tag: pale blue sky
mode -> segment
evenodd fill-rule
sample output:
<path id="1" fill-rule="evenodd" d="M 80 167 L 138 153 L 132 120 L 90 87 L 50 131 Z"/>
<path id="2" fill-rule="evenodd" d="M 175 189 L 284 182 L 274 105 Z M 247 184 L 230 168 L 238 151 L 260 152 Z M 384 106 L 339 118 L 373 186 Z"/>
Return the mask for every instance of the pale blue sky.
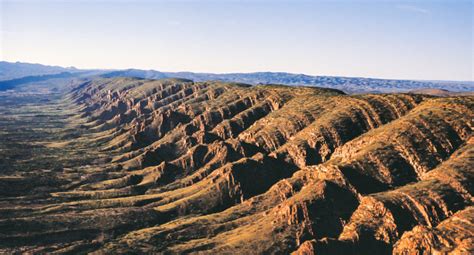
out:
<path id="1" fill-rule="evenodd" d="M 230 72 L 280 71 L 318 75 L 357 76 L 370 77 L 417 79 L 473 80 L 473 1 L 466 0 L 408 1 L 374 0 L 305 1 L 291 0 L 197 1 L 112 1 L 9 0 L 0 0 L 1 60 L 19 61 L 85 68 L 129 68 L 152 69 L 165 71 Z"/>

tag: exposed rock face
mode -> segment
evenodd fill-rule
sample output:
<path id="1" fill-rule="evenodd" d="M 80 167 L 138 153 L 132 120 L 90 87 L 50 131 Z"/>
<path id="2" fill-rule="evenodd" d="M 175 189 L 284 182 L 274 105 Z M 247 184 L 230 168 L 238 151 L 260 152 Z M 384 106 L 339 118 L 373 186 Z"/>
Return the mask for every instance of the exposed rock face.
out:
<path id="1" fill-rule="evenodd" d="M 374 253 L 381 254 L 429 251 L 446 251 L 461 252 L 473 250 L 471 210 L 474 174 L 472 134 L 474 97 L 456 97 L 436 98 L 419 95 L 401 94 L 347 96 L 336 90 L 314 88 L 275 86 L 257 86 L 212 82 L 196 82 L 180 79 L 154 80 L 120 78 L 96 80 L 84 83 L 69 94 L 67 99 L 83 133 L 80 139 L 99 149 L 97 163 L 58 173 L 56 188 L 45 191 L 45 196 L 35 202 L 26 191 L 11 190 L 10 194 L 1 195 L 9 202 L 16 196 L 25 196 L 10 209 L 1 204 L 0 239 L 4 242 L 21 239 L 3 247 L 6 252 L 22 251 L 37 252 L 167 253 L 232 253 L 363 254 Z M 471 224 L 459 230 L 453 230 L 464 220 Z M 12 180 L 0 179 L 0 184 L 7 187 Z"/>
<path id="2" fill-rule="evenodd" d="M 474 207 L 470 206 L 463 210 L 456 213 L 436 226 L 437 227 L 432 227 L 423 225 L 419 225 L 415 227 L 410 231 L 404 233 L 400 240 L 396 243 L 394 251 L 395 254 L 422 254 L 427 252 L 433 254 L 439 253 L 440 254 L 446 253 L 457 254 L 472 254 L 474 251 L 473 247 L 474 239 Z"/>

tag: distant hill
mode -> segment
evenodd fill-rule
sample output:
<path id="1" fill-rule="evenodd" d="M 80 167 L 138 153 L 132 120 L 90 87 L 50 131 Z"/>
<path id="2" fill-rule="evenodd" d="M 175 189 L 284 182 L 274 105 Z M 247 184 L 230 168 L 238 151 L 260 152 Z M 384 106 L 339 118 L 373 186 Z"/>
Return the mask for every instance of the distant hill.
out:
<path id="1" fill-rule="evenodd" d="M 152 70 L 127 69 L 125 70 L 121 70 L 109 72 L 103 74 L 100 76 L 104 78 L 123 77 L 132 77 L 150 79 L 159 79 L 166 78 L 170 77 L 166 74 L 158 71 Z"/>
<path id="2" fill-rule="evenodd" d="M 73 67 L 65 68 L 57 66 L 50 66 L 38 64 L 21 63 L 19 62 L 12 63 L 3 61 L 0 61 L 0 92 L 12 90 L 16 92 L 29 93 L 47 93 L 53 91 L 67 91 L 75 79 L 82 78 L 86 79 L 111 71 L 93 70 L 81 70 Z"/>
<path id="3" fill-rule="evenodd" d="M 474 95 L 474 91 L 457 92 L 453 92 L 448 90 L 442 89 L 417 89 L 419 90 L 415 90 L 409 91 L 409 93 L 416 94 L 420 94 L 436 96 L 442 97 L 455 96 L 468 96 L 466 95 L 472 96 Z"/>
<path id="4" fill-rule="evenodd" d="M 0 91 L 8 90 L 13 89 L 20 85 L 34 82 L 36 83 L 52 79 L 65 78 L 70 78 L 76 76 L 72 73 L 68 72 L 60 72 L 62 73 L 53 74 L 35 75 L 31 76 L 27 76 L 16 79 L 6 80 L 0 81 Z"/>
<path id="5" fill-rule="evenodd" d="M 378 79 L 370 78 L 348 77 L 320 76 L 313 76 L 301 74 L 296 74 L 280 72 L 233 73 L 225 74 L 196 73 L 186 72 L 178 72 L 176 73 L 164 73 L 170 77 L 176 77 L 190 79 L 195 81 L 216 80 L 228 82 L 240 82 L 252 84 L 274 84 L 297 85 L 324 87 L 339 89 L 351 93 L 378 92 L 407 92 L 416 89 L 444 89 L 457 92 L 474 91 L 474 82 L 438 81 L 393 80 L 391 79 Z"/>
<path id="6" fill-rule="evenodd" d="M 316 76 L 278 72 L 235 73 L 222 74 L 206 73 L 180 72 L 162 72 L 151 70 L 145 70 L 130 69 L 126 70 L 114 71 L 102 75 L 102 77 L 131 77 L 151 79 L 170 78 L 180 78 L 189 79 L 198 82 L 213 80 L 217 81 L 246 83 L 254 85 L 261 84 L 278 84 L 298 86 L 324 87 L 338 89 L 350 93 L 364 93 L 371 92 L 375 93 L 406 92 L 422 89 L 442 89 L 457 92 L 465 92 L 474 91 L 474 82 L 438 81 L 393 80 L 391 79 L 380 79 L 352 77 Z"/>
<path id="7" fill-rule="evenodd" d="M 0 81 L 16 79 L 28 76 L 48 75 L 61 73 L 68 72 L 70 73 L 79 71 L 78 69 L 71 67 L 72 68 L 67 68 L 56 66 L 50 66 L 46 65 L 25 63 L 17 62 L 14 63 L 10 62 L 0 61 Z"/>
<path id="8" fill-rule="evenodd" d="M 254 85 L 261 84 L 279 84 L 295 86 L 327 87 L 344 91 L 348 93 L 365 93 L 369 92 L 376 93 L 405 92 L 424 90 L 447 90 L 450 92 L 474 92 L 474 82 L 470 81 L 428 81 L 384 79 L 351 77 L 317 76 L 279 72 L 232 73 L 221 74 L 209 73 L 177 72 L 162 72 L 154 70 L 125 69 L 123 70 L 87 70 L 91 77 L 99 75 L 104 78 L 123 77 L 130 77 L 150 79 L 177 78 L 189 79 L 198 82 L 213 80 L 216 81 L 246 83 Z M 74 68 L 66 68 L 55 66 L 48 66 L 37 64 L 0 62 L 0 81 L 12 80 L 32 76 L 55 75 L 63 73 L 75 73 L 85 71 Z M 12 81 L 15 84 L 19 81 Z"/>

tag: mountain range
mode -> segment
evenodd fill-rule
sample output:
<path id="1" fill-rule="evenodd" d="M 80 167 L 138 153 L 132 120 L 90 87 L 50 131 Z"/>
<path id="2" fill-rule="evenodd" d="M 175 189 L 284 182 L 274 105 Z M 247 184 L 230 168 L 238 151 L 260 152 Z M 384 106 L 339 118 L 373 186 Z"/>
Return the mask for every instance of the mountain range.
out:
<path id="1" fill-rule="evenodd" d="M 108 72 L 93 77 L 55 79 L 69 84 L 66 92 L 34 95 L 0 94 L 0 254 L 13 254 L 315 254 L 472 254 L 474 226 L 474 140 L 473 136 L 474 96 L 454 96 L 438 97 L 414 93 L 350 94 L 330 88 L 278 85 L 251 85 L 243 83 L 214 81 L 199 82 L 181 78 L 149 79 L 126 77 L 115 77 Z"/>
<path id="2" fill-rule="evenodd" d="M 279 84 L 295 86 L 311 86 L 332 88 L 341 90 L 350 93 L 365 93 L 369 92 L 374 93 L 407 92 L 412 90 L 431 89 L 441 89 L 453 92 L 470 92 L 474 91 L 474 82 L 470 81 L 429 81 L 382 79 L 351 77 L 319 76 L 314 76 L 281 72 L 230 73 L 223 74 L 205 73 L 181 72 L 163 72 L 152 70 L 129 69 L 121 70 L 79 70 L 75 68 L 65 68 L 54 66 L 48 66 L 36 64 L 0 62 L 0 90 L 11 89 L 17 85 L 28 83 L 35 80 L 49 78 L 44 75 L 57 75 L 60 73 L 69 73 L 61 76 L 97 76 L 109 78 L 116 77 L 131 77 L 149 79 L 174 78 L 181 78 L 188 79 L 199 82 L 212 80 L 226 82 L 236 82 L 254 85 L 261 84 Z M 27 78 L 25 82 L 25 76 L 33 76 Z"/>

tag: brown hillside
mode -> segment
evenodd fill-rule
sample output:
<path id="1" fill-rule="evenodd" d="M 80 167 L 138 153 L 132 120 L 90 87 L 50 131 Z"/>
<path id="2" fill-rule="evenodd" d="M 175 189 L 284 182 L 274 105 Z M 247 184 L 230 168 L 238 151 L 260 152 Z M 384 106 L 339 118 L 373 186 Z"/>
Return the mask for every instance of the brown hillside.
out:
<path id="1" fill-rule="evenodd" d="M 61 253 L 165 253 L 178 254 L 195 252 L 221 254 L 382 254 L 430 251 L 448 251 L 461 253 L 473 250 L 471 213 L 474 175 L 472 128 L 474 116 L 474 97 L 468 96 L 438 98 L 415 94 L 348 95 L 332 89 L 270 85 L 249 86 L 244 84 L 212 82 L 194 82 L 182 79 L 154 80 L 118 78 L 91 80 L 77 87 L 61 102 L 51 107 L 67 114 L 62 127 L 48 136 L 48 147 L 68 165 L 39 178 L 27 170 L 0 178 L 0 252 Z"/>

